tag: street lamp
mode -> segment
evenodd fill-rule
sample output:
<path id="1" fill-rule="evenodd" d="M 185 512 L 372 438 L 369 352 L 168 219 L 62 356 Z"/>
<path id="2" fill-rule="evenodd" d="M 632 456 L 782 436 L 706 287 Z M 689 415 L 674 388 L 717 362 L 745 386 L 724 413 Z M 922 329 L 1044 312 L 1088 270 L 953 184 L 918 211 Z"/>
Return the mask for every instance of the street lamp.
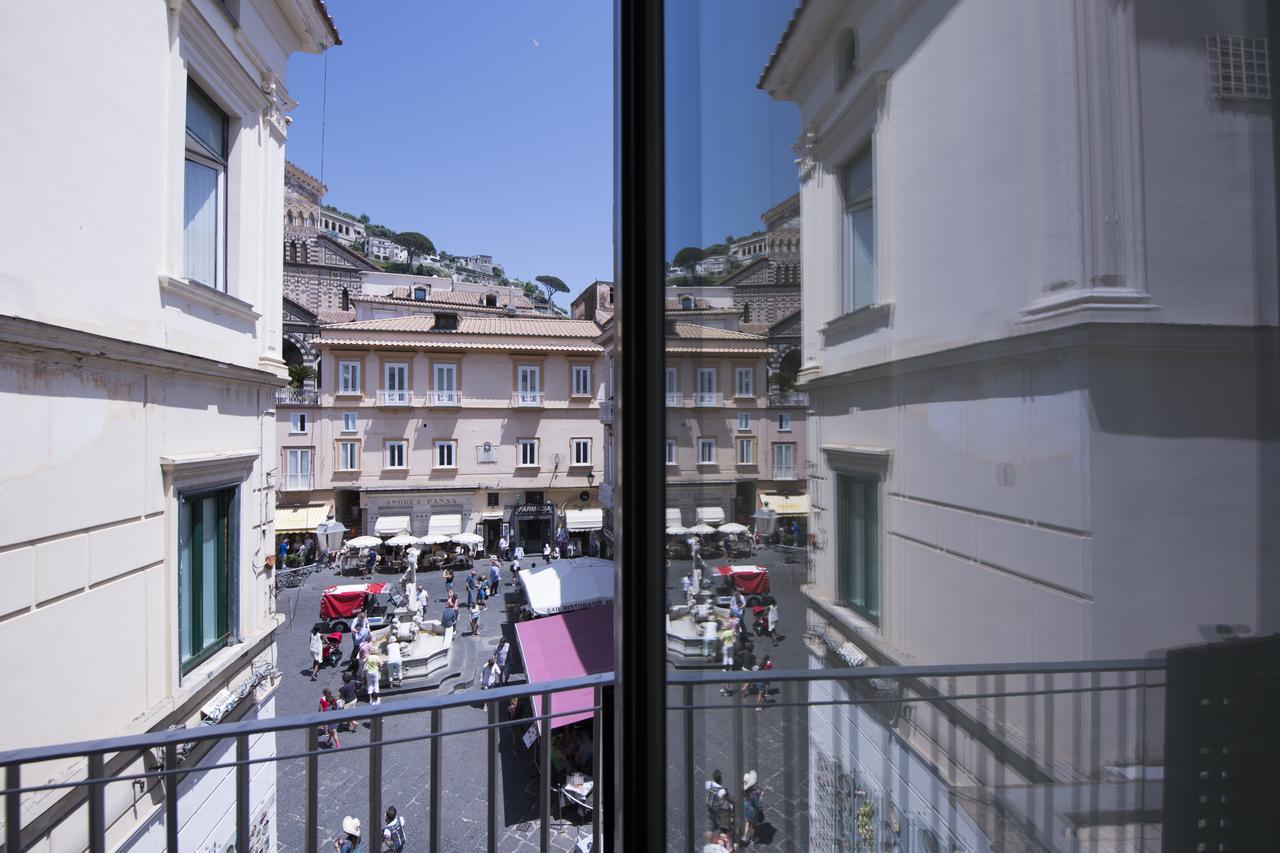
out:
<path id="1" fill-rule="evenodd" d="M 586 476 L 587 481 L 589 488 L 593 485 L 595 477 L 594 473 L 589 471 Z"/>

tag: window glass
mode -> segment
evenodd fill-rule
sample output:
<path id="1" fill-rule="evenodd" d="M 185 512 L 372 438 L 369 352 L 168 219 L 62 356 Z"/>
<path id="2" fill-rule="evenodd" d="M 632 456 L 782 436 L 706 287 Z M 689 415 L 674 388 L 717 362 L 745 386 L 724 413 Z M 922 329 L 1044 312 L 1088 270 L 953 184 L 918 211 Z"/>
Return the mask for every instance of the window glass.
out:
<path id="1" fill-rule="evenodd" d="M 573 368 L 573 392 L 574 396 L 589 396 L 591 393 L 591 371 L 589 366 L 581 365 L 575 365 Z"/>
<path id="2" fill-rule="evenodd" d="M 400 441 L 387 442 L 386 449 L 386 456 L 385 467 L 390 468 L 401 468 L 406 467 L 406 442 Z"/>
<path id="3" fill-rule="evenodd" d="M 754 439 L 750 438 L 737 438 L 737 464 L 742 465 L 749 465 L 754 463 Z"/>
<path id="4" fill-rule="evenodd" d="M 341 361 L 339 365 L 339 393 L 360 393 L 360 363 L 353 361 Z"/>
<path id="5" fill-rule="evenodd" d="M 753 390 L 753 368 L 735 368 L 735 395 L 739 397 L 748 397 L 752 396 Z"/>
<path id="6" fill-rule="evenodd" d="M 780 412 L 778 415 L 778 430 L 781 432 L 789 432 L 791 429 L 791 414 L 788 412 Z"/>
<path id="7" fill-rule="evenodd" d="M 219 282 L 219 268 L 218 259 L 220 211 L 220 168 L 187 158 L 184 168 L 184 248 L 185 276 L 190 280 L 210 286 L 217 286 Z"/>
<path id="8" fill-rule="evenodd" d="M 358 455 L 358 443 L 351 441 L 339 442 L 340 460 L 340 470 L 356 470 L 358 467 L 357 459 Z"/>
<path id="9" fill-rule="evenodd" d="M 229 538 L 230 510 L 234 502 L 235 488 L 210 493 L 182 497 L 179 506 L 179 641 L 181 672 L 185 675 L 222 646 L 229 632 L 229 586 L 231 551 Z"/>
<path id="10" fill-rule="evenodd" d="M 347 412 L 342 414 L 342 432 L 357 432 L 357 414 L 353 412 Z"/>
<path id="11" fill-rule="evenodd" d="M 676 442 L 669 439 L 665 441 L 665 463 L 668 465 L 672 465 L 676 464 Z"/>
<path id="12" fill-rule="evenodd" d="M 842 474 L 837 476 L 838 525 L 837 532 L 837 594 L 842 603 L 855 609 L 873 621 L 879 622 L 879 591 L 880 585 L 878 481 Z"/>
<path id="13" fill-rule="evenodd" d="M 715 460 L 715 439 L 700 438 L 698 443 L 699 453 L 699 464 L 713 464 Z"/>
<path id="14" fill-rule="evenodd" d="M 875 254 L 874 237 L 874 210 L 872 192 L 873 168 L 872 149 L 869 144 L 844 167 L 843 180 L 845 204 L 843 294 L 843 307 L 846 312 L 871 305 L 874 301 Z"/>
<path id="15" fill-rule="evenodd" d="M 186 130 L 201 146 L 205 154 L 225 165 L 228 149 L 228 120 L 226 114 L 206 95 L 194 83 L 189 81 L 187 87 L 186 120 Z"/>

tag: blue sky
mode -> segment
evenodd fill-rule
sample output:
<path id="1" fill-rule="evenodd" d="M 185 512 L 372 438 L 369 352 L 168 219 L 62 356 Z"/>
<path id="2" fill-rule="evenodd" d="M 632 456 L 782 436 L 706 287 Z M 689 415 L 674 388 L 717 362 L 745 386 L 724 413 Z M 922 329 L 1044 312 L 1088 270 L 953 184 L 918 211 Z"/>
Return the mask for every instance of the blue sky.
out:
<path id="1" fill-rule="evenodd" d="M 440 248 L 456 254 L 490 253 L 513 276 L 559 275 L 575 293 L 595 278 L 613 278 L 613 50 L 612 3 L 606 0 L 423 2 L 419 0 L 327 0 L 345 44 L 328 52 L 323 174 L 330 204 L 397 230 L 421 230 Z M 698 174 L 670 196 L 670 233 L 677 246 L 709 243 L 759 227 L 758 213 L 796 189 L 790 145 L 797 133 L 794 107 L 772 103 L 753 84 L 795 4 L 784 0 L 707 0 L 699 5 L 681 1 L 670 5 L 672 21 L 685 21 L 694 10 L 694 25 L 669 28 L 670 47 L 688 60 L 671 71 L 669 113 L 701 117 L 691 138 L 681 132 L 679 150 L 672 150 L 672 176 Z M 286 86 L 298 104 L 288 138 L 288 158 L 315 175 L 321 174 L 321 117 L 326 95 L 324 58 L 300 53 L 290 61 Z"/>

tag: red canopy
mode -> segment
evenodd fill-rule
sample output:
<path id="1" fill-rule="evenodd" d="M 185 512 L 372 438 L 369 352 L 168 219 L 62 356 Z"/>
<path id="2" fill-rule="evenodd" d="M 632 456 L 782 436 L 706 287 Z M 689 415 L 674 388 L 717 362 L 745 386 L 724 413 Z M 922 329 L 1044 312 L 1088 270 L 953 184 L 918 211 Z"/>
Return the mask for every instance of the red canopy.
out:
<path id="1" fill-rule="evenodd" d="M 762 567 L 754 566 L 733 566 L 723 565 L 716 568 L 717 573 L 722 576 L 732 576 L 732 580 L 736 589 L 741 591 L 745 594 L 761 595 L 769 593 L 770 589 L 768 571 Z"/>
<path id="2" fill-rule="evenodd" d="M 351 584 L 328 587 L 323 591 L 320 610 L 320 619 L 346 618 L 353 616 L 365 607 L 367 595 L 381 593 L 387 584 L 383 583 L 368 583 L 366 584 Z"/>
<path id="3" fill-rule="evenodd" d="M 613 650 L 613 607 L 612 603 L 517 623 L 515 627 L 528 680 L 531 686 L 541 682 L 612 671 L 614 665 Z M 567 710 L 571 713 L 552 718 L 551 729 L 558 728 L 592 717 L 594 697 L 591 687 L 552 694 L 552 712 L 558 714 Z M 533 700 L 535 714 L 541 714 L 540 696 L 534 695 Z"/>

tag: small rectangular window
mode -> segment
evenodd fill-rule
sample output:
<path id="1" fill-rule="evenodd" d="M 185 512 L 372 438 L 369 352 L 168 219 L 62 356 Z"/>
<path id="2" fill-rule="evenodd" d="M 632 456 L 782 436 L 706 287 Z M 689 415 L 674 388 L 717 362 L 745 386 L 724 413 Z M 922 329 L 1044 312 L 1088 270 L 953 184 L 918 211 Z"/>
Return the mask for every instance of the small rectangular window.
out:
<path id="1" fill-rule="evenodd" d="M 591 439 L 587 438 L 576 438 L 571 440 L 571 457 L 573 465 L 591 465 Z"/>
<path id="2" fill-rule="evenodd" d="M 439 468 L 456 468 L 456 442 L 449 440 L 435 441 L 435 465 Z"/>
<path id="3" fill-rule="evenodd" d="M 359 469 L 358 458 L 358 442 L 350 441 L 343 441 L 338 443 L 339 451 L 339 470 L 346 471 L 354 471 Z"/>
<path id="4" fill-rule="evenodd" d="M 181 674 L 185 675 L 221 648 L 231 632 L 230 583 L 231 566 L 235 558 L 232 553 L 230 532 L 235 502 L 235 488 L 182 497 L 179 502 L 178 535 L 178 642 Z"/>
<path id="5" fill-rule="evenodd" d="M 290 432 L 294 434 L 305 434 L 308 429 L 308 421 L 307 414 L 303 412 L 293 412 L 291 415 Z"/>
<path id="6" fill-rule="evenodd" d="M 737 448 L 737 465 L 750 465 L 754 464 L 754 438 L 739 438 L 736 440 Z"/>
<path id="7" fill-rule="evenodd" d="M 677 465 L 676 452 L 676 441 L 668 439 L 665 443 L 665 465 Z"/>
<path id="8" fill-rule="evenodd" d="M 737 431 L 751 431 L 751 413 L 739 413 L 737 416 Z"/>
<path id="9" fill-rule="evenodd" d="M 735 397 L 751 397 L 753 394 L 753 376 L 754 372 L 753 368 L 735 368 Z"/>
<path id="10" fill-rule="evenodd" d="M 715 457 L 716 443 L 714 438 L 701 438 L 698 440 L 699 456 L 699 464 L 706 465 L 715 463 Z"/>
<path id="11" fill-rule="evenodd" d="M 537 439 L 518 439 L 519 466 L 530 467 L 538 465 L 538 443 Z"/>
<path id="12" fill-rule="evenodd" d="M 357 414 L 353 412 L 347 412 L 342 414 L 342 432 L 347 433 L 353 433 L 357 431 Z"/>
<path id="13" fill-rule="evenodd" d="M 489 492 L 487 495 L 487 506 L 491 508 L 495 508 L 500 506 L 500 493 L 494 492 Z"/>
<path id="14" fill-rule="evenodd" d="M 406 467 L 407 446 L 407 442 L 403 441 L 389 441 L 386 445 L 384 468 L 401 469 Z"/>
<path id="15" fill-rule="evenodd" d="M 879 484 L 877 480 L 846 475 L 837 475 L 837 513 L 834 520 L 836 524 L 837 595 L 841 603 L 856 610 L 875 623 L 879 621 L 880 560 L 879 529 Z"/>
<path id="16" fill-rule="evenodd" d="M 587 397 L 591 396 L 591 368 L 587 365 L 574 365 L 572 371 L 572 392 L 574 397 Z"/>
<path id="17" fill-rule="evenodd" d="M 780 412 L 778 415 L 778 432 L 790 432 L 792 419 L 790 412 Z"/>
<path id="18" fill-rule="evenodd" d="M 339 361 L 339 383 L 338 394 L 361 394 L 360 370 L 361 364 L 357 361 Z"/>

